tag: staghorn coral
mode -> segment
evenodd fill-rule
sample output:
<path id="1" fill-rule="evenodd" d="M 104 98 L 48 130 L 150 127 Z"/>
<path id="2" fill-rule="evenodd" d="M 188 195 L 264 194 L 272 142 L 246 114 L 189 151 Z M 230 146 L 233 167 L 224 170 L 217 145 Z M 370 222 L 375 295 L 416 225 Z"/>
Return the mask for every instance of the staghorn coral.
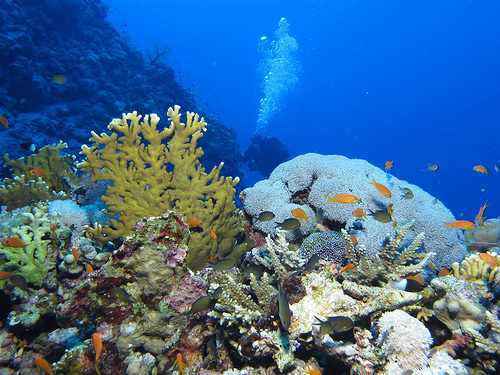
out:
<path id="1" fill-rule="evenodd" d="M 187 112 L 187 123 L 181 123 L 180 106 L 168 110 L 170 126 L 160 131 L 156 130 L 160 119 L 156 114 L 146 115 L 142 121 L 136 112 L 123 115 L 122 119 L 114 119 L 107 128 L 112 131 L 112 135 L 92 133 L 93 147 L 83 146 L 81 153 L 86 156 L 86 160 L 78 165 L 79 168 L 87 168 L 94 176 L 91 181 L 112 181 L 102 199 L 107 206 L 106 215 L 110 217 L 110 226 L 96 226 L 90 231 L 96 240 L 103 242 L 130 234 L 132 227 L 139 218 L 159 215 L 170 209 L 180 212 L 188 219 L 203 220 L 202 230 L 193 231 L 187 265 L 194 270 L 199 270 L 205 265 L 209 257 L 220 259 L 230 257 L 239 260 L 241 250 L 235 251 L 235 236 L 238 232 L 238 224 L 237 211 L 233 200 L 235 191 L 234 187 L 240 178 L 220 177 L 220 173 L 223 163 L 207 174 L 199 161 L 204 152 L 196 145 L 205 130 L 205 121 L 196 114 Z M 216 234 L 215 238 L 209 235 L 211 231 Z"/>
<path id="2" fill-rule="evenodd" d="M 303 263 L 303 261 L 299 256 L 297 252 L 289 249 L 289 245 L 285 238 L 286 234 L 285 230 L 277 229 L 277 238 L 274 242 L 269 234 L 266 238 L 266 246 L 254 253 L 254 257 L 256 261 L 271 270 L 273 270 L 278 282 L 282 283 L 285 278 L 292 272 L 297 269 L 299 265 Z"/>
<path id="3" fill-rule="evenodd" d="M 346 253 L 347 263 L 352 263 L 357 266 L 343 277 L 362 283 L 368 284 L 376 282 L 398 281 L 406 277 L 419 274 L 428 261 L 436 253 L 417 253 L 424 240 L 424 233 L 418 234 L 409 245 L 401 249 L 402 244 L 408 232 L 415 221 L 411 220 L 403 226 L 397 229 L 395 236 L 387 235 L 378 254 L 368 255 L 364 245 L 354 246 L 349 234 L 343 228 L 342 231 L 346 245 L 345 251 Z"/>
<path id="4" fill-rule="evenodd" d="M 266 222 L 254 221 L 254 225 L 264 233 L 274 235 L 277 224 L 292 216 L 291 209 L 301 207 L 309 215 L 313 212 L 323 211 L 324 225 L 333 230 L 356 228 L 357 222 L 351 211 L 357 208 L 362 208 L 367 212 L 385 209 L 389 204 L 393 204 L 392 219 L 402 223 L 415 219 L 415 223 L 408 233 L 411 238 L 424 231 L 427 237 L 422 251 L 438 253 L 431 260 L 438 270 L 450 266 L 453 262 L 462 260 L 467 254 L 464 237 L 460 230 L 444 228 L 442 223 L 455 220 L 451 212 L 441 203 L 434 204 L 435 198 L 417 186 L 398 179 L 363 160 L 351 159 L 337 155 L 324 155 L 309 153 L 295 158 L 279 165 L 271 174 L 268 180 L 261 181 L 251 188 L 246 189 L 243 204 L 244 211 L 249 216 L 255 218 L 263 211 L 270 211 L 275 214 L 275 218 Z M 359 242 L 366 244 L 366 251 L 370 254 L 377 252 L 377 245 L 382 242 L 391 224 L 380 222 L 371 217 L 361 222 L 363 230 L 355 230 L 350 233 L 356 235 Z M 299 229 L 287 232 L 287 241 L 296 240 L 309 234 L 316 228 L 313 219 L 308 222 L 301 221 Z M 327 196 L 350 193 L 360 198 L 360 203 L 346 204 L 329 203 Z M 392 198 L 384 197 L 370 183 L 373 179 L 389 188 L 393 194 Z M 414 199 L 394 198 L 399 187 L 409 187 L 414 193 Z"/>
<path id="5" fill-rule="evenodd" d="M 0 243 L 0 255 L 4 255 L 7 261 L 3 266 L 3 270 L 24 276 L 27 282 L 40 287 L 47 276 L 50 269 L 54 267 L 54 263 L 53 254 L 48 251 L 50 240 L 44 238 L 46 233 L 50 232 L 50 223 L 47 212 L 47 205 L 44 203 L 39 203 L 27 212 L 22 213 L 28 221 L 28 223 L 19 227 L 11 229 L 12 234 L 22 239 L 27 246 L 23 248 L 12 248 Z M 0 285 L 4 285 L 5 281 L 0 281 Z"/>

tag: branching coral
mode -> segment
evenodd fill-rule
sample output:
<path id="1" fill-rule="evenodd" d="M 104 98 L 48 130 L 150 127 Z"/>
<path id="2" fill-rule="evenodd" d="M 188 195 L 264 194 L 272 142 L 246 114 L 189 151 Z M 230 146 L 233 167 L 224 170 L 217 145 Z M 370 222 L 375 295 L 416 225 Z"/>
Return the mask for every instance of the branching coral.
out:
<path id="1" fill-rule="evenodd" d="M 182 213 L 188 220 L 195 219 L 203 221 L 202 231 L 193 231 L 188 258 L 188 267 L 197 270 L 203 267 L 210 256 L 216 259 L 231 257 L 237 259 L 241 254 L 235 251 L 235 236 L 238 231 L 238 220 L 233 199 L 238 178 L 220 177 L 220 173 L 223 163 L 207 174 L 198 159 L 203 155 L 203 150 L 196 145 L 205 130 L 206 122 L 196 114 L 187 112 L 187 123 L 181 123 L 180 106 L 168 110 L 170 126 L 160 131 L 156 129 L 160 119 L 156 114 L 146 115 L 142 121 L 136 112 L 123 115 L 122 119 L 114 119 L 107 128 L 112 131 L 111 135 L 92 132 L 91 141 L 95 144 L 90 147 L 84 145 L 81 152 L 87 159 L 77 166 L 88 169 L 94 176 L 92 181 L 112 181 L 102 199 L 107 206 L 106 215 L 110 217 L 110 226 L 96 226 L 91 231 L 94 238 L 102 242 L 130 234 L 132 227 L 139 218 L 160 215 L 169 209 Z"/>
<path id="2" fill-rule="evenodd" d="M 375 282 L 397 281 L 408 276 L 420 273 L 428 261 L 435 253 L 417 253 L 424 240 L 424 233 L 418 234 L 408 246 L 401 250 L 400 248 L 405 237 L 409 229 L 413 223 L 413 219 L 406 224 L 398 229 L 394 237 L 389 235 L 385 239 L 381 248 L 378 253 L 371 256 L 366 253 L 366 248 L 362 245 L 355 247 L 347 231 L 342 230 L 346 244 L 346 250 L 347 263 L 353 263 L 356 267 L 348 273 L 345 278 L 368 284 Z M 411 263 L 418 260 L 418 263 Z"/>
<path id="3" fill-rule="evenodd" d="M 23 248 L 12 248 L 0 243 L 0 255 L 4 255 L 7 260 L 2 269 L 15 273 L 19 273 L 25 278 L 28 283 L 32 283 L 37 286 L 41 286 L 50 269 L 53 265 L 54 260 L 48 249 L 50 240 L 44 238 L 46 233 L 50 231 L 50 223 L 48 217 L 46 204 L 40 203 L 29 212 L 23 213 L 30 223 L 12 229 L 12 233 L 22 239 L 27 246 Z"/>
<path id="4" fill-rule="evenodd" d="M 277 280 L 280 284 L 292 271 L 293 273 L 303 261 L 299 256 L 297 251 L 291 250 L 289 249 L 289 245 L 285 238 L 286 232 L 285 230 L 276 229 L 277 238 L 275 243 L 269 234 L 266 238 L 266 254 L 259 255 L 255 253 L 254 257 L 256 261 L 271 270 L 274 270 Z"/>

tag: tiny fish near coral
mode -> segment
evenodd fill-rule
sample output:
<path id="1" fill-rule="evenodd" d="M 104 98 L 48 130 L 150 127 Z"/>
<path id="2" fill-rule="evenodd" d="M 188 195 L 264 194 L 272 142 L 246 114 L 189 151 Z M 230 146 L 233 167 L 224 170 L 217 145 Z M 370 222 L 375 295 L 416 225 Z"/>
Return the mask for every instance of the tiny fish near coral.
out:
<path id="1" fill-rule="evenodd" d="M 286 331 L 288 332 L 288 330 L 291 324 L 291 311 L 289 303 L 286 294 L 281 287 L 280 285 L 279 287 L 278 300 L 279 316 L 281 324 Z"/>
<path id="2" fill-rule="evenodd" d="M 294 218 L 290 218 L 285 220 L 281 223 L 278 223 L 278 226 L 285 230 L 294 230 L 299 228 L 300 226 L 300 222 L 298 219 Z"/>
<path id="3" fill-rule="evenodd" d="M 92 334 L 92 339 L 95 351 L 95 369 L 98 374 L 101 375 L 99 370 L 98 368 L 98 364 L 102 351 L 103 346 L 101 336 L 96 332 Z"/>
<path id="4" fill-rule="evenodd" d="M 328 203 L 334 202 L 335 203 L 340 203 L 347 204 L 360 202 L 359 198 L 353 195 L 349 194 L 340 194 L 333 197 L 327 196 L 328 200 Z"/>
<path id="5" fill-rule="evenodd" d="M 486 166 L 482 165 L 477 165 L 473 167 L 473 170 L 479 173 L 486 174 L 490 174 L 490 172 L 488 168 Z"/>
<path id="6" fill-rule="evenodd" d="M 25 248 L 27 245 L 23 240 L 17 237 L 12 237 L 2 240 L 2 244 L 9 247 L 16 248 Z"/>
<path id="7" fill-rule="evenodd" d="M 388 198 L 392 198 L 392 194 L 390 190 L 384 185 L 380 183 L 376 182 L 375 178 L 373 176 L 373 181 L 368 183 L 373 185 L 381 194 Z"/>
<path id="8" fill-rule="evenodd" d="M 43 358 L 39 357 L 35 357 L 34 360 L 35 363 L 39 370 L 40 370 L 47 374 L 52 375 L 53 375 L 52 367 L 48 361 Z"/>
<path id="9" fill-rule="evenodd" d="M 300 221 L 304 220 L 308 221 L 312 216 L 307 216 L 306 212 L 302 209 L 300 208 L 296 208 L 292 210 L 291 211 L 291 212 L 295 218 L 300 220 Z"/>
<path id="10" fill-rule="evenodd" d="M 275 216 L 276 215 L 272 212 L 268 211 L 262 211 L 257 218 L 257 220 L 262 221 L 268 221 L 272 220 Z"/>
<path id="11" fill-rule="evenodd" d="M 390 171 L 394 165 L 394 161 L 386 161 L 385 164 L 385 169 L 386 171 Z"/>
<path id="12" fill-rule="evenodd" d="M 464 220 L 457 220 L 459 221 L 449 222 L 445 222 L 446 226 L 445 227 L 455 228 L 456 229 L 467 230 L 475 228 L 475 227 L 474 223 Z"/>
<path id="13" fill-rule="evenodd" d="M 353 216 L 354 216 L 359 219 L 365 218 L 366 219 L 367 217 L 365 211 L 364 212 L 363 208 L 358 208 L 352 212 Z"/>

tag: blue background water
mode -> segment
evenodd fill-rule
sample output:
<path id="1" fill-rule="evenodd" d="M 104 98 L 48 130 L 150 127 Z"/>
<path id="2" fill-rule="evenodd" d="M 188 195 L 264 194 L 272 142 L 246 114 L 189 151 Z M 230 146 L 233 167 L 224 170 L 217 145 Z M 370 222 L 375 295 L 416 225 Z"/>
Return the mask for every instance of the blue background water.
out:
<path id="1" fill-rule="evenodd" d="M 463 212 L 464 219 L 473 220 L 480 206 L 489 199 L 488 217 L 498 216 L 500 209 L 500 174 L 493 168 L 500 160 L 499 150 L 500 88 L 500 3 L 496 1 L 424 0 L 418 1 L 345 1 L 195 0 L 172 1 L 158 0 L 110 0 L 109 18 L 122 33 L 130 35 L 132 44 L 145 52 L 156 42 L 172 50 L 165 61 L 176 68 L 178 76 L 186 86 L 191 86 L 208 109 L 216 113 L 223 123 L 235 129 L 244 151 L 255 131 L 260 101 L 262 76 L 258 69 L 262 55 L 257 52 L 258 40 L 264 35 L 272 39 L 281 17 L 285 17 L 291 26 L 289 33 L 299 44 L 297 56 L 302 66 L 298 88 L 286 96 L 284 109 L 269 122 L 265 135 L 275 135 L 289 147 L 292 157 L 308 152 L 344 155 L 351 158 L 362 158 L 383 169 L 385 160 L 393 160 L 395 165 L 391 172 L 397 177 L 420 186 L 446 204 L 457 217 Z M 480 174 L 471 169 L 478 164 L 484 164 L 491 170 L 490 176 Z M 247 178 L 249 185 L 263 177 L 253 171 Z M 425 171 L 432 163 L 441 166 L 437 172 Z"/>

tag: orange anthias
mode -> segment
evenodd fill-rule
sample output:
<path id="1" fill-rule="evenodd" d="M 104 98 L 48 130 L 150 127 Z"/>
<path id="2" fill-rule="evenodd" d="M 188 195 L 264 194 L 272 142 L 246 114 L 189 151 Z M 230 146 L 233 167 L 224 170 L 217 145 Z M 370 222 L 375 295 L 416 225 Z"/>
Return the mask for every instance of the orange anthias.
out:
<path id="1" fill-rule="evenodd" d="M 438 165 L 433 165 L 427 168 L 429 169 L 426 170 L 431 171 L 436 171 L 440 168 L 439 167 Z"/>
<path id="2" fill-rule="evenodd" d="M 9 124 L 8 120 L 4 117 L 0 115 L 0 124 L 5 128 L 3 129 L 7 129 L 9 128 Z"/>
<path id="3" fill-rule="evenodd" d="M 53 173 L 48 173 L 44 170 L 39 168 L 36 168 L 29 171 L 30 174 L 35 176 L 36 177 L 45 177 Z"/>
<path id="4" fill-rule="evenodd" d="M 295 218 L 301 221 L 304 220 L 308 221 L 312 216 L 307 216 L 307 215 L 303 209 L 299 208 L 294 208 L 296 209 L 291 210 L 291 212 Z"/>
<path id="5" fill-rule="evenodd" d="M 38 368 L 45 373 L 50 375 L 54 375 L 53 374 L 52 368 L 49 362 L 44 359 L 40 357 L 35 357 L 34 360 L 35 363 Z"/>
<path id="6" fill-rule="evenodd" d="M 488 253 L 480 253 L 479 256 L 483 262 L 484 262 L 492 266 L 499 267 L 500 265 L 500 261 L 495 257 Z"/>
<path id="7" fill-rule="evenodd" d="M 202 220 L 192 219 L 193 220 L 189 220 L 187 223 L 190 229 L 191 228 L 199 227 L 204 224 Z"/>
<path id="8" fill-rule="evenodd" d="M 98 369 L 98 362 L 101 355 L 103 346 L 102 344 L 102 340 L 99 334 L 94 332 L 92 338 L 95 351 L 95 366 L 96 372 L 100 375 L 101 375 Z"/>
<path id="9" fill-rule="evenodd" d="M 472 229 L 476 227 L 475 226 L 472 222 L 464 220 L 457 220 L 459 221 L 449 222 L 451 223 L 446 222 L 443 224 L 446 224 L 446 227 L 449 227 L 457 229 L 466 230 Z"/>
<path id="10" fill-rule="evenodd" d="M 3 245 L 15 248 L 25 248 L 27 245 L 23 240 L 17 237 L 12 237 L 2 240 L 2 243 Z"/>
<path id="11" fill-rule="evenodd" d="M 475 224 L 481 226 L 484 224 L 484 213 L 485 209 L 489 206 L 488 203 L 488 201 L 486 201 L 484 205 L 480 207 L 480 209 L 475 219 Z"/>
<path id="12" fill-rule="evenodd" d="M 480 173 L 485 174 L 490 174 L 490 173 L 487 167 L 483 165 L 477 165 L 473 167 L 473 170 Z"/>
<path id="13" fill-rule="evenodd" d="M 177 353 L 177 361 L 176 359 L 178 369 L 181 374 L 184 374 L 184 363 L 182 358 L 182 354 L 180 353 L 181 352 Z"/>
<path id="14" fill-rule="evenodd" d="M 370 184 L 374 185 L 377 190 L 383 195 L 388 198 L 392 198 L 392 194 L 388 188 L 382 184 L 378 183 L 373 177 L 373 182 L 370 182 Z"/>
<path id="15" fill-rule="evenodd" d="M 328 200 L 328 203 L 332 202 L 339 203 L 343 203 L 347 204 L 360 202 L 359 198 L 353 195 L 349 194 L 340 194 L 333 197 L 327 196 Z"/>
<path id="16" fill-rule="evenodd" d="M 367 217 L 365 211 L 364 212 L 363 208 L 358 208 L 352 212 L 353 216 L 360 219 L 363 218 L 367 219 Z"/>
<path id="17" fill-rule="evenodd" d="M 11 274 L 11 273 L 4 271 L 0 271 L 0 280 L 4 280 L 8 278 Z"/>
<path id="18" fill-rule="evenodd" d="M 386 161 L 385 164 L 385 169 L 386 171 L 390 171 L 394 165 L 394 161 Z"/>
<path id="19" fill-rule="evenodd" d="M 78 261 L 80 255 L 78 250 L 77 248 L 73 248 L 72 251 L 72 253 L 75 259 L 75 261 Z"/>
<path id="20" fill-rule="evenodd" d="M 339 274 L 341 274 L 345 272 L 347 272 L 353 269 L 356 266 L 352 263 L 351 263 L 347 265 L 342 268 L 339 272 Z"/>

